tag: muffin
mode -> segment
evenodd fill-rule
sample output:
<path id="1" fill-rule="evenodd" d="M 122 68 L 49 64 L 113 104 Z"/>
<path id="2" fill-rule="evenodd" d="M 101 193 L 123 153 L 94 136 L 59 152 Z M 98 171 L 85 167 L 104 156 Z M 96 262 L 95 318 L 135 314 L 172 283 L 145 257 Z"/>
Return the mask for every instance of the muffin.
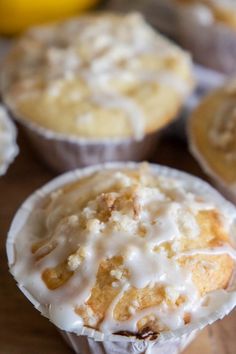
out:
<path id="1" fill-rule="evenodd" d="M 9 118 L 7 113 L 4 108 L 0 104 L 0 176 L 5 174 L 9 165 L 13 162 L 14 159 L 18 153 L 18 148 L 16 142 L 16 130 L 14 125 Z"/>
<path id="2" fill-rule="evenodd" d="M 34 194 L 22 207 L 14 219 L 8 238 L 7 247 L 10 269 L 20 288 L 41 312 L 46 317 L 62 330 L 75 333 L 75 339 L 81 334 L 111 343 L 121 341 L 121 343 L 141 340 L 147 344 L 152 342 L 153 348 L 175 345 L 174 353 L 182 335 L 187 335 L 222 317 L 232 309 L 236 303 L 236 292 L 231 288 L 236 258 L 234 229 L 236 213 L 235 208 L 203 181 L 178 171 L 155 165 L 127 163 L 104 165 L 72 172 L 58 178 Z"/>
<path id="3" fill-rule="evenodd" d="M 190 57 L 179 48 L 157 33 L 138 14 L 120 15 L 102 13 L 94 15 L 88 15 L 52 25 L 32 29 L 21 38 L 6 58 L 1 77 L 1 88 L 5 102 L 13 114 L 25 127 L 42 156 L 56 168 L 61 170 L 82 165 L 94 164 L 98 161 L 132 159 L 141 159 L 148 155 L 158 132 L 175 118 L 183 102 L 193 86 Z"/>
<path id="4" fill-rule="evenodd" d="M 179 33 L 178 37 L 179 43 L 192 52 L 194 57 L 198 62 L 211 68 L 222 72 L 229 75 L 236 72 L 236 67 L 235 63 L 236 57 L 236 53 L 235 49 L 236 45 L 236 6 L 235 1 L 231 0 L 222 1 L 216 0 L 174 0 L 178 3 L 179 19 Z"/>
<path id="5" fill-rule="evenodd" d="M 193 112 L 189 122 L 189 139 L 192 152 L 203 168 L 213 179 L 222 190 L 232 201 L 236 201 L 236 193 L 235 189 L 236 177 L 236 146 L 235 142 L 236 126 L 235 114 L 236 110 L 236 88 L 235 81 L 230 81 L 222 87 L 214 91 L 204 98 L 197 108 Z"/>

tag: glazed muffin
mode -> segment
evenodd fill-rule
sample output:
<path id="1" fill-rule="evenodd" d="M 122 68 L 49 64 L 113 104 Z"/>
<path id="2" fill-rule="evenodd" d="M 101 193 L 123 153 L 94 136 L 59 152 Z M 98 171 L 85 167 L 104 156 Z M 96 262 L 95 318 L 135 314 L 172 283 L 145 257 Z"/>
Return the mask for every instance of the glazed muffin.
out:
<path id="1" fill-rule="evenodd" d="M 15 116 L 28 127 L 35 128 L 37 132 L 57 139 L 91 144 L 97 142 L 104 143 L 108 140 L 113 143 L 118 140 L 126 141 L 132 139 L 137 142 L 158 131 L 172 121 L 176 116 L 183 102 L 193 86 L 190 57 L 179 48 L 157 33 L 138 14 L 122 15 L 108 14 L 89 15 L 57 24 L 32 29 L 20 39 L 6 59 L 1 80 L 1 87 L 4 99 Z"/>
<path id="2" fill-rule="evenodd" d="M 14 159 L 18 153 L 18 148 L 16 142 L 16 130 L 14 124 L 11 122 L 5 109 L 0 104 L 0 176 L 4 174 L 5 174 L 9 165 Z"/>
<path id="3" fill-rule="evenodd" d="M 194 154 L 204 169 L 225 191 L 230 199 L 235 200 L 236 167 L 236 146 L 235 142 L 236 126 L 236 88 L 235 81 L 231 81 L 224 86 L 214 91 L 203 100 L 192 114 L 189 125 L 189 135 L 191 148 Z"/>
<path id="4" fill-rule="evenodd" d="M 18 42 L 6 59 L 2 74 L 1 85 L 4 100 L 14 115 L 24 126 L 42 158 L 58 171 L 112 160 L 141 160 L 148 157 L 155 147 L 157 133 L 175 118 L 183 102 L 193 86 L 190 56 L 157 33 L 138 14 L 118 15 L 108 13 L 89 15 L 50 26 L 35 28 L 26 33 Z"/>
<path id="5" fill-rule="evenodd" d="M 81 333 L 81 328 L 89 328 L 100 332 L 116 341 L 116 336 L 162 341 L 203 326 L 222 316 L 222 308 L 226 309 L 226 303 L 230 301 L 228 312 L 236 302 L 236 293 L 230 291 L 229 287 L 236 261 L 234 226 L 236 213 L 235 209 L 205 183 L 185 174 L 163 167 L 132 164 L 120 165 L 116 164 L 76 172 L 63 176 L 50 185 L 39 192 L 22 209 L 23 214 L 27 209 L 27 217 L 19 215 L 21 227 L 15 219 L 8 240 L 8 254 L 11 272 L 21 287 L 31 300 L 35 299 L 41 312 L 60 328 L 69 332 Z"/>

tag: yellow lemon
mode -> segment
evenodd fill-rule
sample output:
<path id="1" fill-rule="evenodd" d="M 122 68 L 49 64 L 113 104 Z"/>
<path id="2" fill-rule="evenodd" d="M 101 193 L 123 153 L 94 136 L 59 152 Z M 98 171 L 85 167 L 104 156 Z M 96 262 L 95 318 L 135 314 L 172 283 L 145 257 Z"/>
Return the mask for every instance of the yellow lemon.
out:
<path id="1" fill-rule="evenodd" d="M 99 0 L 27 0 L 0 0 L 0 34 L 9 35 L 15 34 L 24 30 L 32 25 L 55 20 L 59 20 L 67 17 L 81 12 L 89 8 L 99 1 Z"/>

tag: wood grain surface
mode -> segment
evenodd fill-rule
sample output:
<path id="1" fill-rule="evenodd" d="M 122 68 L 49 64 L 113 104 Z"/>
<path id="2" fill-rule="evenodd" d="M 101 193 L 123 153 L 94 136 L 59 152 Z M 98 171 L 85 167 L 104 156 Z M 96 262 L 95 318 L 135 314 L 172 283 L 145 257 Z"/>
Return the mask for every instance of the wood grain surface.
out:
<path id="1" fill-rule="evenodd" d="M 37 188 L 41 186 L 56 175 L 39 161 L 21 132 L 19 136 L 21 150 L 20 154 L 5 176 L 0 178 L 0 263 L 0 354 L 67 354 L 72 353 L 60 336 L 55 328 L 47 319 L 42 317 L 24 297 L 17 288 L 15 282 L 8 271 L 5 250 L 5 242 L 10 223 L 14 214 L 23 201 L 28 196 Z M 236 354 L 236 311 L 229 316 L 202 331 L 190 346 L 185 350 L 184 354 Z M 158 151 L 154 157 L 153 161 L 187 171 L 191 173 L 205 178 L 197 164 L 187 151 L 186 145 L 175 138 L 171 137 L 164 137 L 158 147 Z"/>

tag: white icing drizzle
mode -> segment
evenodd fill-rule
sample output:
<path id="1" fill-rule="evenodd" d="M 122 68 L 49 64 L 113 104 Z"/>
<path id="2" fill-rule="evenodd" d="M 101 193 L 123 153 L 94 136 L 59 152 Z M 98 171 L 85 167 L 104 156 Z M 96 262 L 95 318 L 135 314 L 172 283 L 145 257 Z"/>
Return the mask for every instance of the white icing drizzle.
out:
<path id="1" fill-rule="evenodd" d="M 122 106 L 122 109 L 126 112 L 128 117 L 130 121 L 131 127 L 134 133 L 134 137 L 138 140 L 142 140 L 144 132 L 145 125 L 144 127 L 145 119 L 145 118 L 141 107 L 137 107 L 139 106 L 132 100 L 124 96 L 120 96 L 117 92 L 116 94 L 109 94 L 100 96 L 96 94 L 91 98 L 93 99 L 95 103 L 108 108 L 116 108 L 120 109 Z"/>
<path id="2" fill-rule="evenodd" d="M 157 33 L 137 14 L 121 16 L 115 15 L 107 16 L 83 17 L 65 22 L 59 25 L 31 30 L 28 35 L 21 40 L 20 45 L 26 48 L 27 57 L 22 58 L 20 76 L 23 71 L 22 82 L 39 75 L 39 69 L 47 87 L 47 94 L 52 97 L 59 97 L 64 82 L 76 79 L 85 80 L 91 92 L 86 98 L 89 102 L 98 101 L 103 107 L 118 108 L 126 112 L 136 140 L 144 136 L 145 128 L 145 117 L 141 107 L 130 97 L 120 92 L 119 85 L 123 85 L 127 82 L 132 82 L 138 85 L 149 81 L 161 86 L 165 86 L 175 90 L 180 97 L 184 97 L 190 92 L 192 84 L 188 78 L 184 79 L 168 66 L 162 65 L 154 71 L 145 64 L 142 64 L 142 59 L 145 55 L 152 59 L 163 60 L 173 59 L 181 63 L 185 63 L 190 69 L 191 61 L 188 55 Z M 26 99 L 28 95 L 23 92 L 18 94 L 18 99 Z M 79 92 L 76 91 L 75 97 L 72 92 L 72 98 L 80 99 Z M 35 90 L 29 90 L 29 96 Z M 29 43 L 33 44 L 30 49 Z"/>
<path id="3" fill-rule="evenodd" d="M 229 245 L 206 249 L 195 249 L 182 253 L 175 244 L 181 243 L 182 237 L 189 237 L 189 242 L 198 237 L 200 230 L 195 217 L 200 211 L 216 209 L 213 201 L 206 201 L 185 187 L 184 182 L 161 176 L 155 176 L 155 182 L 150 179 L 149 172 L 142 173 L 138 184 L 124 171 L 105 170 L 97 173 L 80 187 L 64 192 L 59 190 L 51 194 L 51 200 L 46 208 L 35 208 L 15 241 L 16 261 L 12 269 L 14 276 L 41 304 L 49 304 L 47 316 L 60 328 L 76 332 L 83 323 L 82 318 L 74 312 L 76 307 L 83 306 L 88 299 L 95 284 L 97 271 L 101 262 L 121 254 L 123 258 L 122 268 L 113 272 L 115 286 L 119 289 L 118 294 L 111 303 L 99 328 L 104 333 L 111 333 L 119 331 L 137 332 L 137 323 L 145 317 L 152 315 L 165 328 L 175 330 L 184 327 L 184 313 L 191 313 L 191 322 L 208 315 L 217 304 L 213 301 L 232 297 L 226 290 L 219 290 L 212 298 L 211 294 L 201 298 L 197 289 L 193 282 L 190 270 L 180 266 L 176 259 L 185 256 L 193 256 L 197 254 L 205 254 L 210 255 L 227 254 L 236 261 L 236 251 Z M 139 288 L 152 287 L 156 285 L 164 287 L 168 298 L 177 299 L 179 295 L 184 296 L 186 300 L 176 308 L 169 307 L 165 301 L 156 306 L 137 311 L 138 301 L 130 305 L 130 318 L 120 321 L 114 319 L 114 310 L 126 291 L 133 287 Z M 55 290 L 49 290 L 41 278 L 42 272 L 49 267 L 54 267 L 72 256 L 76 255 L 71 265 L 74 273 L 67 283 Z M 34 258 L 46 249 L 41 248 L 32 256 L 31 245 L 37 241 L 48 237 L 47 245 L 51 244 L 50 253 L 37 261 Z M 235 221 L 222 212 L 221 219 L 226 232 L 230 233 Z M 91 325 L 96 323 L 96 317 L 88 308 Z M 103 211 L 110 207 L 110 214 L 104 218 L 99 215 Z M 166 242 L 172 246 L 172 256 L 165 247 Z M 123 275 L 123 269 L 128 269 L 128 275 Z"/>
<path id="4" fill-rule="evenodd" d="M 228 255 L 233 259 L 236 261 L 236 250 L 232 247 L 229 245 L 225 245 L 220 247 L 202 249 L 198 249 L 180 253 L 177 257 L 176 255 L 176 259 L 183 257 L 187 257 L 197 255 L 221 255 L 223 254 Z"/>
<path id="5" fill-rule="evenodd" d="M 183 97 L 187 96 L 189 92 L 189 88 L 184 81 L 179 80 L 177 76 L 173 73 L 166 71 L 162 70 L 164 71 L 156 72 L 145 72 L 143 73 L 141 72 L 137 75 L 140 80 L 144 82 L 153 82 L 157 84 L 167 86 L 175 90 L 180 93 Z"/>
<path id="6" fill-rule="evenodd" d="M 0 175 L 3 175 L 6 171 L 9 165 L 14 159 L 18 153 L 18 148 L 16 142 L 16 130 L 13 124 L 7 114 L 7 113 L 4 108 L 0 105 Z"/>

